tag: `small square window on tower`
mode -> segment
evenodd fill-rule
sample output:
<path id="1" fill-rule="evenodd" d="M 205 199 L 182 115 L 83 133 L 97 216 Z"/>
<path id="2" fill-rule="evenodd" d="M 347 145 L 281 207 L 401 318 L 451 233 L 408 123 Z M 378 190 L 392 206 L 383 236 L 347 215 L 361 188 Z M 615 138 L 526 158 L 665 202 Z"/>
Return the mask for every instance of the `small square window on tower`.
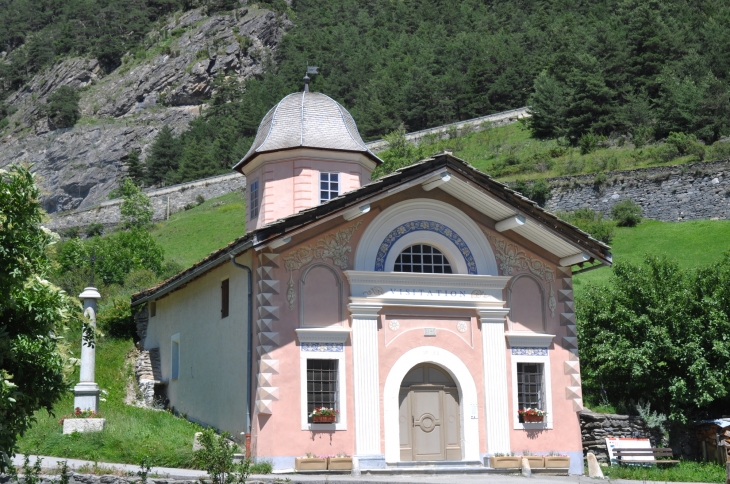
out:
<path id="1" fill-rule="evenodd" d="M 249 190 L 249 218 L 252 219 L 257 218 L 259 214 L 259 209 L 260 205 L 259 200 L 259 180 L 255 180 L 250 183 Z"/>
<path id="2" fill-rule="evenodd" d="M 226 279 L 221 282 L 221 318 L 226 318 L 229 314 L 229 279 Z"/>
<path id="3" fill-rule="evenodd" d="M 339 196 L 339 173 L 321 172 L 320 175 L 320 204 L 335 197 Z"/>

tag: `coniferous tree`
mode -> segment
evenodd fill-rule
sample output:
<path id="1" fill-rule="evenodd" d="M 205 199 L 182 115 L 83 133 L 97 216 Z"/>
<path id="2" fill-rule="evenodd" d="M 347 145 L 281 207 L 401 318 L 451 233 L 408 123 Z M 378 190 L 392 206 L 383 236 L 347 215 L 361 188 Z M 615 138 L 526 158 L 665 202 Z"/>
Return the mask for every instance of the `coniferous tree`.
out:
<path id="1" fill-rule="evenodd" d="M 179 165 L 179 159 L 181 152 L 178 142 L 175 138 L 170 127 L 166 125 L 160 131 L 151 147 L 150 152 L 145 162 L 146 180 L 149 185 L 159 185 L 165 182 L 169 183 L 176 178 L 175 174 Z"/>
<path id="2" fill-rule="evenodd" d="M 137 186 L 141 187 L 144 183 L 146 179 L 145 167 L 140 159 L 138 150 L 132 150 L 127 157 L 124 163 L 127 168 L 126 176 L 130 178 Z"/>

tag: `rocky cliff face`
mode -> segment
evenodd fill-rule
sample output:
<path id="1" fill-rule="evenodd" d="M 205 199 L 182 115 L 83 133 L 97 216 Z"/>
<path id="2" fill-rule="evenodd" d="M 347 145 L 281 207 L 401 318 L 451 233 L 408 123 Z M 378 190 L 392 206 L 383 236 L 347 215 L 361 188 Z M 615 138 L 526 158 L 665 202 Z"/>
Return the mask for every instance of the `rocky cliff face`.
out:
<path id="1" fill-rule="evenodd" d="M 266 59 L 272 59 L 283 35 L 294 25 L 282 14 L 255 8 L 240 8 L 228 14 L 204 15 L 201 8 L 173 16 L 166 25 L 149 34 L 153 48 L 125 56 L 123 65 L 105 76 L 95 59 L 66 59 L 40 74 L 6 101 L 18 111 L 11 117 L 9 133 L 0 140 L 0 168 L 16 161 L 32 163 L 45 193 L 44 204 L 48 213 L 92 206 L 106 199 L 109 191 L 117 185 L 124 169 L 122 163 L 132 150 L 141 150 L 143 158 L 161 127 L 168 124 L 178 134 L 204 108 L 203 103 L 213 95 L 213 80 L 219 76 L 235 76 L 243 80 L 262 73 Z M 64 84 L 80 90 L 82 120 L 73 128 L 52 131 L 41 111 L 49 94 Z"/>

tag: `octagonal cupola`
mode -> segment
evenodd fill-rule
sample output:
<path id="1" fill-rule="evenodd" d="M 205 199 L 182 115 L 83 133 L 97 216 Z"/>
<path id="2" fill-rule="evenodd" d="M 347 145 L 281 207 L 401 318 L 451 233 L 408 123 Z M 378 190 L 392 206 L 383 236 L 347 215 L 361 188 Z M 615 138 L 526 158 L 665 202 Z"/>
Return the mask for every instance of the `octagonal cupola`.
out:
<path id="1" fill-rule="evenodd" d="M 259 126 L 255 140 L 248 152 L 233 168 L 247 177 L 247 230 L 258 228 L 278 219 L 317 205 L 369 182 L 371 173 L 381 160 L 367 148 L 358 131 L 354 119 L 344 107 L 326 95 L 305 90 L 285 97 L 265 115 Z"/>

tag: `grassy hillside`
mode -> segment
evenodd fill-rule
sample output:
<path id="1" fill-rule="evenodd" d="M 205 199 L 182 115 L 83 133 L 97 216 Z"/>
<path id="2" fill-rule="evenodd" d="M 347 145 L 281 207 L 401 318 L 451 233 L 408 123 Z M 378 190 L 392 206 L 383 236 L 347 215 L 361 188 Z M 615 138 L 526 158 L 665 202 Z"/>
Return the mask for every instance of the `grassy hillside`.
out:
<path id="1" fill-rule="evenodd" d="M 664 255 L 677 260 L 681 267 L 690 268 L 709 264 L 718 260 L 724 252 L 730 250 L 730 221 L 709 221 L 663 222 L 651 220 L 645 220 L 635 228 L 617 227 L 614 239 L 611 243 L 614 262 L 624 261 L 634 263 L 641 263 L 646 254 L 657 255 Z M 574 282 L 574 288 L 577 299 L 588 284 L 607 284 L 611 273 L 610 269 L 605 267 L 576 275 Z"/>
<path id="2" fill-rule="evenodd" d="M 193 434 L 200 430 L 198 426 L 167 412 L 129 406 L 124 403 L 127 383 L 133 379 L 131 362 L 126 356 L 135 349 L 131 340 L 100 337 L 97 346 L 96 369 L 96 381 L 107 394 L 101 397 L 106 400 L 100 402 L 100 412 L 106 420 L 106 429 L 101 433 L 94 433 L 63 435 L 58 419 L 73 412 L 73 392 L 69 393 L 54 406 L 55 417 L 40 410 L 36 415 L 37 421 L 19 442 L 20 452 L 26 453 L 112 462 L 137 464 L 147 455 L 154 466 L 181 467 L 191 467 Z M 64 337 L 72 341 L 81 341 L 80 331 L 67 331 Z M 78 382 L 79 374 L 78 369 L 68 377 L 70 382 Z"/>
<path id="3" fill-rule="evenodd" d="M 208 200 L 196 207 L 186 211 L 179 212 L 171 216 L 169 221 L 159 223 L 152 231 L 153 237 L 164 247 L 165 257 L 175 260 L 186 267 L 191 265 L 212 252 L 224 246 L 245 233 L 245 212 L 244 199 L 238 191 L 218 198 Z"/>
<path id="4" fill-rule="evenodd" d="M 389 163 L 393 160 L 397 166 L 406 165 L 444 150 L 452 151 L 454 155 L 467 161 L 478 169 L 504 181 L 545 178 L 590 173 L 602 173 L 612 171 L 718 160 L 730 158 L 730 142 L 716 142 L 711 146 L 693 145 L 700 154 L 681 154 L 672 143 L 663 142 L 637 148 L 631 143 L 620 144 L 604 142 L 597 145 L 594 151 L 582 153 L 580 148 L 567 146 L 554 139 L 539 139 L 532 137 L 530 130 L 521 122 L 490 128 L 477 132 L 465 132 L 458 136 L 443 140 L 426 137 L 417 145 L 410 144 L 404 148 L 383 151 L 378 155 Z M 393 140 L 392 144 L 397 146 L 404 141 Z"/>

